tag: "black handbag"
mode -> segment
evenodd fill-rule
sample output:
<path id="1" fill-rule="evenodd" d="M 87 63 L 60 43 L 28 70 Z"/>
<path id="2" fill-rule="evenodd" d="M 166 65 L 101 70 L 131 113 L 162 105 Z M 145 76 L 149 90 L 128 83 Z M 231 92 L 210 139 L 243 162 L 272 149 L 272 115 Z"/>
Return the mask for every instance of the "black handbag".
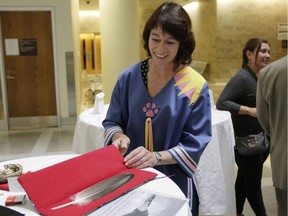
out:
<path id="1" fill-rule="evenodd" d="M 258 134 L 255 134 L 244 137 L 240 137 L 236 136 L 235 139 L 236 144 L 236 148 L 241 155 L 251 155 L 260 153 L 265 151 L 269 149 L 270 145 L 269 141 L 265 133 L 263 131 Z"/>

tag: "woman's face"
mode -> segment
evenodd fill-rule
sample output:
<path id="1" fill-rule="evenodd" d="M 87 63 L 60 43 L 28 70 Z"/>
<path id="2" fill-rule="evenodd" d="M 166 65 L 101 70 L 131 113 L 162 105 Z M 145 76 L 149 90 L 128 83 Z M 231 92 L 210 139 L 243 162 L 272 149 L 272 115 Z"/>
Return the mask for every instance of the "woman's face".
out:
<path id="1" fill-rule="evenodd" d="M 257 52 L 256 48 L 253 53 L 253 58 L 255 58 L 251 61 L 256 63 L 254 64 L 256 65 L 261 69 L 268 65 L 270 61 L 271 58 L 270 53 L 270 48 L 269 44 L 265 43 L 263 43 L 262 42 L 261 47 L 258 53 L 257 59 L 255 59 L 256 57 L 256 50 Z"/>
<path id="2" fill-rule="evenodd" d="M 173 64 L 177 54 L 180 44 L 180 42 L 173 38 L 170 34 L 163 32 L 161 27 L 157 27 L 151 30 L 149 40 L 149 48 L 151 55 L 153 61 L 157 64 Z"/>

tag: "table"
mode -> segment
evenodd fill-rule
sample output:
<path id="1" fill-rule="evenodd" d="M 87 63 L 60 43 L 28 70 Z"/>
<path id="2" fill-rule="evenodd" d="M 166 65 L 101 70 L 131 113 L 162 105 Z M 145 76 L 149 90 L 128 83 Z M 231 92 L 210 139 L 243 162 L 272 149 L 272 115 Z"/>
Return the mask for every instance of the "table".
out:
<path id="1" fill-rule="evenodd" d="M 105 104 L 107 105 L 104 105 L 104 110 L 103 114 L 94 114 L 93 111 L 94 108 L 90 108 L 80 113 L 79 117 L 76 124 L 74 133 L 73 142 L 72 144 L 74 152 L 81 154 L 89 152 L 104 146 L 104 129 L 102 125 L 102 122 L 105 118 L 108 108 L 109 104 Z"/>
<path id="2" fill-rule="evenodd" d="M 212 108 L 212 138 L 205 150 L 199 162 L 195 175 L 197 181 L 200 204 L 200 210 L 201 215 L 234 215 L 236 211 L 235 203 L 234 182 L 234 146 L 235 144 L 233 127 L 230 113 L 226 111 L 222 111 Z M 88 152 L 103 146 L 104 144 L 104 129 L 102 125 L 106 112 L 100 115 L 92 114 L 93 107 L 81 113 L 76 125 L 73 143 L 73 148 L 75 152 L 80 154 Z"/>
<path id="3" fill-rule="evenodd" d="M 35 171 L 46 167 L 63 161 L 77 156 L 75 153 L 70 155 L 62 155 L 42 156 L 25 158 L 7 161 L 0 163 L 0 165 L 8 164 L 13 163 L 17 163 L 21 164 L 23 168 L 23 172 L 31 171 Z M 153 180 L 139 187 L 145 190 L 157 193 L 159 193 L 171 196 L 176 196 L 181 198 L 185 198 L 185 196 L 177 185 L 169 178 L 160 178 L 162 179 Z M 8 207 L 30 216 L 40 216 L 36 212 L 31 201 L 26 201 L 25 205 L 12 206 Z M 180 210 L 177 214 L 177 216 L 191 216 L 191 211 L 187 202 Z M 13 192 L 1 191 L 0 189 L 0 205 L 4 205 L 6 197 Z M 152 168 L 146 168 L 146 170 L 157 173 L 159 177 L 163 176 L 165 175 L 156 170 Z"/>
<path id="4" fill-rule="evenodd" d="M 200 206 L 200 215 L 235 215 L 236 209 L 235 203 L 234 178 L 234 147 L 235 143 L 233 126 L 230 113 L 226 111 L 220 111 L 212 108 L 212 138 L 202 155 L 195 173 L 198 187 Z"/>

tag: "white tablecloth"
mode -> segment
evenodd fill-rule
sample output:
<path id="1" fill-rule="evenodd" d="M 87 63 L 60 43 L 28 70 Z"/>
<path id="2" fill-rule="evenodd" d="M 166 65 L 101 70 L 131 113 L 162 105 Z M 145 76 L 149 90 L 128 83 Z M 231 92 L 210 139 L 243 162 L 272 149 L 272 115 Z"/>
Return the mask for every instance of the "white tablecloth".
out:
<path id="1" fill-rule="evenodd" d="M 94 114 L 93 112 L 93 108 L 88 109 L 85 111 L 81 112 L 77 121 L 74 134 L 73 142 L 73 146 L 74 152 L 81 154 L 84 153 L 103 147 L 104 143 L 104 129 L 102 125 L 102 121 L 103 121 L 106 115 L 108 108 L 108 104 L 104 105 L 104 110 L 103 114 Z"/>
<path id="2" fill-rule="evenodd" d="M 234 151 L 233 149 L 235 144 L 234 135 L 231 117 L 229 112 L 216 110 L 217 109 L 212 108 L 212 138 L 201 158 L 196 173 L 196 178 L 198 186 L 200 205 L 200 211 L 201 215 L 234 215 L 236 211 L 235 209 L 234 176 Z M 93 107 L 81 113 L 76 125 L 73 143 L 73 148 L 76 153 L 85 153 L 93 150 L 102 147 L 104 143 L 104 129 L 102 125 L 106 112 L 101 115 L 92 114 Z"/>
<path id="3" fill-rule="evenodd" d="M 32 157 L 14 160 L 4 162 L 0 163 L 0 166 L 5 164 L 16 163 L 21 164 L 23 168 L 23 172 L 34 171 L 41 169 L 46 167 L 63 161 L 77 156 L 78 155 L 55 155 L 51 156 L 46 156 Z M 175 197 L 185 198 L 185 196 L 177 185 L 169 178 L 160 178 L 162 179 L 153 180 L 142 185 L 139 188 L 157 193 Z M 34 209 L 32 203 L 28 201 L 23 205 L 14 206 L 8 207 L 13 209 L 29 216 L 39 216 Z M 177 216 L 191 216 L 191 212 L 187 202 L 180 210 L 177 214 Z M 13 194 L 13 193 L 5 191 L 0 191 L 0 205 L 4 205 L 7 196 Z M 148 168 L 144 170 L 158 173 L 157 177 L 165 176 L 163 174 L 156 170 L 152 168 Z"/>
<path id="4" fill-rule="evenodd" d="M 234 147 L 235 143 L 234 136 L 234 132 L 231 117 L 229 112 L 212 109 L 212 138 L 201 157 L 196 172 L 196 176 L 199 194 L 200 206 L 200 211 L 201 215 L 235 215 L 236 209 L 235 203 L 234 180 Z"/>

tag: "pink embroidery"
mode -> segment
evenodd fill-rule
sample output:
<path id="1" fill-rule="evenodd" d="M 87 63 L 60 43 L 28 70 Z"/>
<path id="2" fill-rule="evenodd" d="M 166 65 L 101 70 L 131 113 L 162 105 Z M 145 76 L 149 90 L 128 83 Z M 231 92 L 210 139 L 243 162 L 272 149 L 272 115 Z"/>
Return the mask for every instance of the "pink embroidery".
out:
<path id="1" fill-rule="evenodd" d="M 157 114 L 159 110 L 158 109 L 155 103 L 152 103 L 148 102 L 143 108 L 143 112 L 145 113 L 146 117 L 150 117 L 151 118 L 155 116 L 155 114 Z"/>
<path id="2" fill-rule="evenodd" d="M 174 76 L 175 81 L 178 82 L 179 81 L 186 76 L 186 73 L 180 74 L 181 73 L 177 74 Z"/>

